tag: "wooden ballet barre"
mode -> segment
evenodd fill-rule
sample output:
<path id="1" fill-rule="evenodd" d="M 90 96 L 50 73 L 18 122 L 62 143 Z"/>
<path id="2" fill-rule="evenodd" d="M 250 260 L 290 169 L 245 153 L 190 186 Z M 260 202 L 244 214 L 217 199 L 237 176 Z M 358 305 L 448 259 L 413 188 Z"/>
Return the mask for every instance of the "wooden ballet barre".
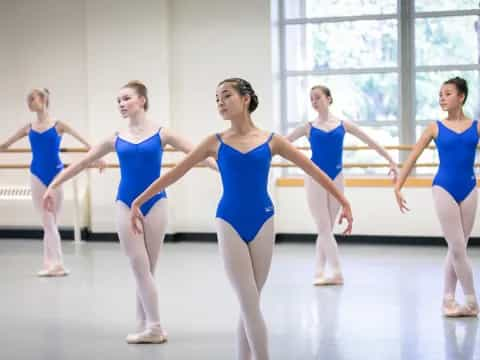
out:
<path id="1" fill-rule="evenodd" d="M 85 148 L 61 148 L 60 151 L 62 153 L 85 153 L 89 151 Z M 31 153 L 31 149 L 29 148 L 15 148 L 11 149 L 4 150 L 1 152 L 8 153 Z"/>
<path id="2" fill-rule="evenodd" d="M 30 164 L 0 164 L 0 169 L 28 169 L 30 168 Z M 161 166 L 167 168 L 172 168 L 176 166 L 178 164 L 174 163 L 165 163 Z M 107 168 L 119 168 L 119 164 L 108 164 L 104 167 Z M 194 167 L 202 168 L 207 167 L 206 165 L 197 165 Z M 98 166 L 88 166 L 88 169 L 94 169 L 98 168 Z M 65 168 L 69 166 L 71 164 L 64 164 Z"/>
<path id="3" fill-rule="evenodd" d="M 381 164 L 377 163 L 369 163 L 359 164 L 351 163 L 343 164 L 343 168 L 388 168 L 391 166 L 385 163 Z M 26 169 L 30 168 L 30 164 L 0 164 L 0 169 Z M 295 164 L 289 163 L 272 163 L 270 167 L 281 168 L 292 168 L 297 167 Z M 416 167 L 438 167 L 438 163 L 420 163 L 413 165 Z M 175 167 L 178 163 L 163 163 L 162 166 L 164 168 L 171 168 Z M 105 168 L 119 168 L 119 164 L 107 164 Z M 193 166 L 199 168 L 204 168 L 208 166 L 201 164 Z M 93 169 L 98 168 L 97 166 L 89 166 L 88 169 Z M 473 167 L 480 167 L 480 163 L 476 163 Z M 69 164 L 64 164 L 65 168 L 69 166 Z M 402 163 L 397 166 L 402 167 Z"/>
<path id="4" fill-rule="evenodd" d="M 383 147 L 385 148 L 383 149 L 390 150 L 408 151 L 413 149 L 413 145 L 388 145 Z M 61 148 L 60 151 L 62 153 L 85 153 L 89 151 L 85 148 Z M 372 150 L 372 148 L 362 145 L 357 146 L 344 146 L 342 150 L 349 151 Z M 2 152 L 9 153 L 30 153 L 32 149 L 28 148 L 14 148 L 12 149 L 3 150 Z M 308 146 L 298 146 L 297 149 L 305 151 L 309 151 L 312 149 Z M 180 151 L 170 147 L 167 147 L 162 151 L 167 152 L 178 152 Z M 425 148 L 431 150 L 437 149 L 432 145 Z M 480 145 L 476 147 L 480 150 Z"/>
<path id="5" fill-rule="evenodd" d="M 343 168 L 388 168 L 391 166 L 388 164 L 367 163 L 363 164 L 347 163 L 342 165 Z M 289 163 L 272 163 L 272 167 L 287 168 L 292 168 L 297 167 L 295 164 Z M 440 164 L 434 163 L 418 163 L 413 166 L 416 167 L 438 167 L 439 165 Z M 474 167 L 480 167 L 480 163 L 476 163 L 478 164 L 474 164 Z M 398 167 L 402 168 L 402 164 L 398 164 Z"/>
<path id="6" fill-rule="evenodd" d="M 383 147 L 383 148 L 387 150 L 391 150 L 408 151 L 413 149 L 413 145 L 388 145 Z M 348 151 L 371 150 L 375 150 L 366 145 L 352 146 L 354 145 L 350 146 L 345 146 L 344 145 L 343 150 Z M 296 149 L 307 151 L 311 150 L 312 149 L 308 146 L 300 146 Z M 431 150 L 436 150 L 436 147 L 432 145 L 429 146 L 425 148 Z M 480 145 L 476 148 L 480 150 Z"/>
<path id="7" fill-rule="evenodd" d="M 89 150 L 85 148 L 61 148 L 60 151 L 62 153 L 87 153 Z M 31 153 L 31 149 L 29 148 L 15 148 L 11 149 L 7 149 L 0 152 L 9 153 Z M 170 147 L 164 148 L 164 152 L 178 152 L 178 150 L 176 150 Z"/>

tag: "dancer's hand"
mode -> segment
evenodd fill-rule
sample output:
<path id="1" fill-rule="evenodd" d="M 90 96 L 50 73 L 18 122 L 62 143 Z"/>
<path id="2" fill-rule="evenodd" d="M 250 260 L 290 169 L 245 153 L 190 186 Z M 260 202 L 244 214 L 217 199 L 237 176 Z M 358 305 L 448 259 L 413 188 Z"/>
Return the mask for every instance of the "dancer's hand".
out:
<path id="1" fill-rule="evenodd" d="M 134 234 L 142 234 L 143 231 L 142 226 L 143 218 L 143 214 L 142 214 L 139 206 L 134 202 L 131 205 L 130 218 L 131 224 L 131 228 Z"/>
<path id="2" fill-rule="evenodd" d="M 46 211 L 51 212 L 53 213 L 55 208 L 54 192 L 55 191 L 50 188 L 47 188 L 47 189 L 43 196 L 42 203 L 43 207 Z"/>
<path id="3" fill-rule="evenodd" d="M 98 161 L 93 162 L 91 166 L 94 167 L 98 168 L 100 173 L 102 173 L 107 167 L 107 162 L 105 160 L 101 159 L 97 160 Z"/>
<path id="4" fill-rule="evenodd" d="M 392 182 L 395 184 L 397 180 L 399 172 L 399 170 L 397 164 L 393 162 L 394 163 L 390 163 L 389 169 L 388 176 L 392 176 Z"/>
<path id="5" fill-rule="evenodd" d="M 410 210 L 407 206 L 407 203 L 400 191 L 399 189 L 395 189 L 395 194 L 397 203 L 401 212 L 404 213 L 407 211 L 411 211 Z"/>
<path id="6" fill-rule="evenodd" d="M 213 159 L 212 158 L 208 158 L 202 163 L 204 164 L 209 168 L 213 170 L 218 172 L 219 169 L 218 168 L 217 162 Z"/>
<path id="7" fill-rule="evenodd" d="M 338 223 L 341 224 L 343 223 L 343 219 L 347 219 L 347 228 L 344 230 L 343 235 L 347 235 L 351 234 L 353 222 L 353 218 L 351 208 L 349 203 L 348 202 L 344 205 L 343 205 L 341 214 Z"/>

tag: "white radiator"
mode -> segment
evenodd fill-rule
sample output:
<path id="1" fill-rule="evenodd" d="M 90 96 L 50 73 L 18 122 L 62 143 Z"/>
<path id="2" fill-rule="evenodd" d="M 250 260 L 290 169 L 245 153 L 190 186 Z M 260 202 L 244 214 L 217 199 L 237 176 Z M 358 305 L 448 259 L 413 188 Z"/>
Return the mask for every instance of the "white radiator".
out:
<path id="1" fill-rule="evenodd" d="M 32 202 L 30 187 L 25 185 L 18 185 L 4 184 L 0 186 L 0 216 L 0 227 L 10 228 L 37 227 L 41 227 L 41 220 L 39 215 Z M 88 204 L 88 188 L 85 182 L 80 187 L 75 178 L 71 183 L 63 186 L 64 194 L 64 198 L 59 217 L 57 220 L 60 227 L 69 227 L 74 228 L 77 238 L 79 238 L 79 229 L 89 225 Z"/>
<path id="2" fill-rule="evenodd" d="M 31 191 L 30 187 L 24 186 L 20 186 L 10 185 L 8 186 L 0 186 L 0 200 L 30 200 L 31 198 Z"/>

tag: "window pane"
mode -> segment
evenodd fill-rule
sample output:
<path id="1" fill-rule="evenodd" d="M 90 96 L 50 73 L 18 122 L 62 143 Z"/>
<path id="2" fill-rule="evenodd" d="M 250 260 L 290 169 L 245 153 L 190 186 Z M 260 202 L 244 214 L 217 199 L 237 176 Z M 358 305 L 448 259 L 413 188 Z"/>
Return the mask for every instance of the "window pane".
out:
<path id="1" fill-rule="evenodd" d="M 416 19 L 415 38 L 416 60 L 416 65 L 446 65 L 469 64 L 477 64 L 480 44 L 478 17 L 474 16 L 464 16 L 460 17 L 430 18 Z"/>
<path id="2" fill-rule="evenodd" d="M 375 139 L 381 146 L 394 145 L 398 145 L 399 141 L 398 126 L 386 126 L 376 127 L 362 126 L 362 130 Z M 378 164 L 383 164 L 388 162 L 376 152 L 372 150 L 357 150 L 353 151 L 345 150 L 343 160 L 345 164 L 353 163 L 358 164 L 365 164 L 369 163 Z M 354 175 L 360 174 L 371 175 L 388 175 L 388 168 L 351 168 L 345 169 L 345 174 Z M 365 145 L 363 142 L 349 134 L 347 134 L 345 138 L 345 145 Z M 398 161 L 398 151 L 388 150 L 389 153 L 395 161 Z"/>
<path id="3" fill-rule="evenodd" d="M 417 161 L 417 163 L 439 163 L 438 153 L 436 149 L 430 150 L 432 149 L 425 149 L 424 151 Z M 433 175 L 437 172 L 437 167 L 416 167 L 416 173 L 420 175 Z M 417 139 L 419 138 L 425 129 L 426 125 L 416 125 L 416 133 Z M 430 145 L 435 145 L 433 141 Z"/>
<path id="4" fill-rule="evenodd" d="M 464 107 L 464 111 L 469 117 L 479 118 L 480 114 L 479 79 L 479 71 L 455 71 L 451 72 L 417 72 L 416 77 L 416 120 L 434 120 L 447 116 L 441 110 L 438 103 L 438 96 L 439 90 L 443 82 L 455 76 L 463 77 L 467 80 L 469 87 L 469 92 L 467 101 Z"/>
<path id="5" fill-rule="evenodd" d="M 348 68 L 381 67 L 388 67 L 397 66 L 397 20 L 387 20 L 385 21 L 362 21 L 316 24 L 298 25 L 287 25 L 286 30 L 286 58 L 287 70 L 318 70 Z"/>
<path id="6" fill-rule="evenodd" d="M 437 11 L 460 10 L 471 10 L 479 8 L 479 0 L 415 0 L 415 9 L 417 12 L 428 11 Z"/>
<path id="7" fill-rule="evenodd" d="M 285 13 L 287 18 L 322 17 L 354 16 L 361 15 L 395 14 L 397 11 L 397 0 L 284 0 L 285 8 Z"/>
<path id="8" fill-rule="evenodd" d="M 288 77 L 287 82 L 287 119 L 288 123 L 304 122 L 313 119 L 316 115 L 310 105 L 309 94 L 311 86 L 320 84 L 328 86 L 331 90 L 333 99 L 332 112 L 338 116 L 343 118 L 360 122 L 391 121 L 396 121 L 398 112 L 398 77 L 396 73 L 384 74 L 341 75 L 329 76 Z"/>

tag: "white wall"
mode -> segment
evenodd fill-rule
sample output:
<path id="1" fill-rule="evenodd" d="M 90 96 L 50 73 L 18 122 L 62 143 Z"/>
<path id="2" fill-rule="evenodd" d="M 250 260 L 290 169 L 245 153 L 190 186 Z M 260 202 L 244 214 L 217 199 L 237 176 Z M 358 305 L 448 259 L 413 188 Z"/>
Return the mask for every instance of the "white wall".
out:
<path id="1" fill-rule="evenodd" d="M 71 0 L 60 1 L 54 0 L 37 1 L 23 0 L 24 1 L 1 2 L 5 8 L 1 13 L 1 22 L 8 24 L 9 31 L 2 31 L 2 61 L 6 62 L 2 69 L 2 110 L 2 135 L 4 136 L 14 131 L 20 126 L 30 121 L 32 117 L 26 106 L 26 95 L 32 87 L 47 87 L 51 92 L 51 110 L 54 117 L 66 120 L 84 134 L 88 129 L 86 119 L 86 73 L 84 61 L 85 46 L 84 35 L 84 7 L 82 2 Z M 68 146 L 74 143 L 66 138 L 64 144 Z M 21 145 L 27 145 L 24 140 Z"/>
<path id="2" fill-rule="evenodd" d="M 60 1 L 52 0 L 38 1 L 23 0 L 19 1 L 3 1 L 0 13 L 0 22 L 2 26 L 0 41 L 2 51 L 1 70 L 2 125 L 0 133 L 3 139 L 31 120 L 32 116 L 26 105 L 26 95 L 32 87 L 47 87 L 51 92 L 51 113 L 54 117 L 67 121 L 82 133 L 88 133 L 88 124 L 86 120 L 86 72 L 84 59 L 85 49 L 85 14 L 83 2 L 71 0 Z M 24 207 L 24 202 L 20 201 L 18 207 L 11 209 L 2 217 L 8 225 L 13 223 L 39 225 L 39 219 L 31 210 Z M 1 184 L 29 184 L 28 172 L 16 170 L 1 170 Z M 5 155 L 1 157 L 2 164 L 15 162 L 29 163 L 30 155 Z M 60 220 L 61 224 L 71 223 L 71 209 L 66 209 Z M 76 144 L 66 136 L 62 145 L 69 146 Z M 67 199 L 71 199 L 71 186 L 66 187 Z M 28 146 L 28 142 L 25 138 L 17 145 Z M 64 160 L 69 161 L 70 157 L 63 156 Z M 17 217 L 14 222 L 9 219 L 13 217 Z"/>
<path id="3" fill-rule="evenodd" d="M 119 116 L 116 103 L 117 90 L 131 79 L 142 80 L 148 87 L 150 104 L 149 114 L 152 119 L 168 126 L 170 106 L 169 91 L 168 34 L 167 1 L 143 0 L 134 2 L 126 0 L 86 0 L 86 52 L 88 119 L 91 137 L 95 142 L 111 135 L 116 130 L 127 125 L 126 121 Z M 93 231 L 102 232 L 114 231 L 114 202 L 119 175 L 118 170 L 110 170 L 105 174 L 100 176 L 94 171 L 91 175 L 91 227 Z M 117 161 L 116 156 L 108 156 L 109 161 Z"/>
<path id="4" fill-rule="evenodd" d="M 171 124 L 174 129 L 197 142 L 206 136 L 224 129 L 226 125 L 216 112 L 215 90 L 218 83 L 228 77 L 242 77 L 248 79 L 259 95 L 260 106 L 253 116 L 263 128 L 272 128 L 271 64 L 270 21 L 270 9 L 268 1 L 249 0 L 242 1 L 194 0 L 176 0 L 170 2 L 171 34 L 170 40 L 171 48 Z M 221 192 L 221 187 L 218 175 L 204 168 L 194 171 L 170 190 L 171 200 L 170 204 L 175 222 L 175 231 L 192 231 L 197 232 L 214 231 L 213 219 L 217 202 Z"/>
<path id="5" fill-rule="evenodd" d="M 441 236 L 440 227 L 434 209 L 431 188 L 405 188 L 403 192 L 411 211 L 405 214 L 400 213 L 396 204 L 392 189 L 388 188 L 356 188 L 346 188 L 346 195 L 351 203 L 354 217 L 353 234 L 364 235 L 420 236 Z M 276 231 L 284 233 L 315 233 L 315 227 L 307 206 L 305 192 L 303 187 L 294 187 L 292 188 L 278 188 L 274 193 L 276 206 Z M 480 236 L 480 225 L 478 220 L 474 226 L 473 236 Z M 345 227 L 337 224 L 335 230 L 340 233 Z"/>
<path id="6" fill-rule="evenodd" d="M 0 67 L 1 71 L 2 125 L 0 135 L 2 139 L 32 117 L 25 105 L 25 96 L 30 87 L 45 86 L 52 90 L 52 115 L 66 120 L 95 143 L 126 125 L 117 112 L 115 98 L 119 87 L 130 79 L 140 79 L 148 85 L 151 105 L 150 116 L 164 126 L 168 126 L 196 142 L 214 132 L 220 131 L 226 126 L 216 113 L 215 88 L 218 82 L 226 77 L 239 76 L 250 80 L 259 95 L 260 106 L 253 116 L 261 127 L 275 130 L 278 126 L 278 98 L 274 89 L 277 79 L 275 72 L 278 57 L 271 40 L 275 38 L 275 29 L 271 24 L 270 1 L 246 0 L 241 2 L 230 0 L 138 0 L 134 2 L 123 0 L 21 0 L 0 2 Z M 352 202 L 355 218 L 354 234 L 440 235 L 433 208 L 430 189 L 409 189 L 405 191 L 412 208 L 412 214 L 401 216 L 397 209 L 390 189 L 348 188 L 347 193 Z M 221 190 L 219 175 L 207 169 L 195 169 L 177 184 L 168 189 L 170 201 L 170 231 L 214 232 L 214 213 Z M 313 222 L 308 212 L 303 188 L 272 188 L 271 192 L 277 211 L 276 228 L 278 232 L 314 232 Z M 114 199 L 119 176 L 117 170 L 109 170 L 104 176 L 91 172 L 91 229 L 98 232 L 114 232 Z M 28 171 L 1 171 L 0 184 L 28 183 Z M 38 219 L 33 212 L 24 210 L 27 202 L 14 211 L 1 206 L 0 211 L 23 216 L 24 224 L 38 225 Z M 62 224 L 71 225 L 70 185 L 67 185 L 67 208 L 62 217 Z M 0 162 L 29 161 L 29 156 L 4 155 L 0 156 Z M 76 143 L 66 137 L 64 145 L 70 146 Z M 176 160 L 178 156 L 166 155 L 166 161 Z M 6 219 L 0 226 L 12 224 L 8 217 L 0 217 Z M 473 234 L 480 235 L 478 225 Z M 113 153 L 109 161 L 117 161 Z"/>
<path id="7" fill-rule="evenodd" d="M 15 131 L 21 125 L 31 120 L 32 116 L 27 110 L 25 103 L 25 95 L 32 87 L 48 87 L 51 92 L 51 116 L 64 120 L 95 143 L 125 125 L 118 115 L 115 99 L 119 87 L 132 79 L 141 79 L 148 84 L 152 104 L 151 117 L 168 124 L 169 116 L 168 28 L 167 1 L 143 0 L 134 3 L 123 0 L 83 1 L 69 0 L 21 1 L 1 2 L 0 22 L 9 30 L 1 32 L 1 47 L 8 56 L 2 56 L 2 108 L 5 119 L 0 134 L 4 138 Z M 102 177 L 92 174 L 91 226 L 94 231 L 112 231 L 113 218 L 112 210 L 115 188 L 111 183 L 118 183 L 118 170 L 112 170 Z M 28 184 L 28 171 L 2 170 L 2 184 Z M 2 155 L 2 161 L 29 163 L 30 156 L 14 155 Z M 79 145 L 73 140 L 65 135 L 63 146 Z M 61 224 L 71 224 L 71 217 L 61 217 Z M 71 198 L 71 185 L 66 185 L 67 201 Z M 20 204 L 17 215 L 25 215 Z M 34 217 L 31 224 L 38 225 L 38 219 Z M 28 146 L 26 139 L 17 145 Z M 64 160 L 68 161 L 73 157 L 63 156 Z"/>

